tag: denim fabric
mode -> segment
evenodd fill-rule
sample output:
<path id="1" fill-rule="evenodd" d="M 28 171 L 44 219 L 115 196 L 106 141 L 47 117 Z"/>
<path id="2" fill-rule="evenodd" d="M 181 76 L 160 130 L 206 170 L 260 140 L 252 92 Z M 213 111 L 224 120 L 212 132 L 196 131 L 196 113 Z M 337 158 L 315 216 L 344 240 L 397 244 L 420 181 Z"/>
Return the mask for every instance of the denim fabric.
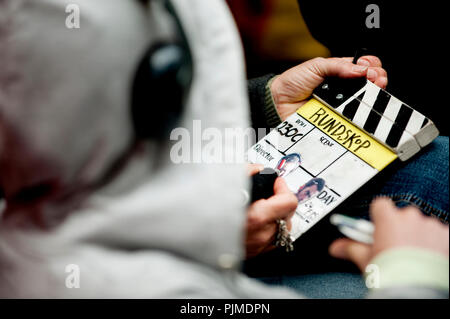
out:
<path id="1" fill-rule="evenodd" d="M 364 298 L 368 291 L 363 278 L 360 274 L 352 273 L 341 273 L 329 272 L 330 273 L 300 275 L 284 276 L 261 278 L 258 278 L 267 284 L 287 287 L 295 290 L 308 298 L 331 299 L 351 299 Z"/>
<path id="2" fill-rule="evenodd" d="M 244 270 L 248 275 L 258 278 L 267 283 L 292 287 L 305 294 L 305 289 L 311 291 L 311 297 L 336 298 L 341 298 L 345 291 L 346 298 L 359 298 L 366 290 L 361 279 L 357 279 L 359 271 L 355 266 L 348 262 L 335 259 L 329 256 L 328 247 L 336 238 L 343 237 L 329 222 L 329 218 L 325 217 L 315 226 L 295 242 L 295 250 L 291 253 L 286 253 L 281 250 L 276 250 L 244 262 Z M 338 207 L 334 212 L 361 217 L 369 219 L 368 207 L 374 198 L 380 196 L 389 196 L 395 201 L 398 207 L 413 205 L 417 207 L 425 214 L 437 217 L 444 223 L 448 224 L 449 206 L 449 137 L 439 137 L 412 159 L 406 162 L 396 161 L 380 173 Z"/>

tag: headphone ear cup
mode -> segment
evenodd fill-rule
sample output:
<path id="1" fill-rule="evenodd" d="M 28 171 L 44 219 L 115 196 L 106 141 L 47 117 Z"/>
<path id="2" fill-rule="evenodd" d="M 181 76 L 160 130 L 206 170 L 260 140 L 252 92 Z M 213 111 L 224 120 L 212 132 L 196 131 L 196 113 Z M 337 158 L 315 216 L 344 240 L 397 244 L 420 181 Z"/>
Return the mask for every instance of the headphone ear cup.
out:
<path id="1" fill-rule="evenodd" d="M 190 52 L 180 45 L 173 43 L 164 43 L 160 42 L 152 46 L 146 53 L 140 62 L 133 82 L 131 108 L 132 118 L 137 139 L 146 139 L 152 138 L 159 139 L 168 138 L 170 132 L 177 124 L 181 116 L 186 95 L 189 89 L 192 77 L 192 65 Z"/>

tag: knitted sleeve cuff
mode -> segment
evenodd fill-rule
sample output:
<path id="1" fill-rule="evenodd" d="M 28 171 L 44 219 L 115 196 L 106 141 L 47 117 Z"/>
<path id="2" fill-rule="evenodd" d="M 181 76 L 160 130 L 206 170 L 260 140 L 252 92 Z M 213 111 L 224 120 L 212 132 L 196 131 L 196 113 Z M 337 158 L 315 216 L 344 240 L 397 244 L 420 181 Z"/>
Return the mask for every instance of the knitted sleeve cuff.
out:
<path id="1" fill-rule="evenodd" d="M 272 94 L 271 89 L 271 85 L 273 81 L 277 76 L 273 76 L 267 83 L 265 89 L 265 96 L 264 111 L 267 123 L 271 129 L 279 125 L 282 121 L 280 116 L 277 111 L 276 107 Z"/>
<path id="2" fill-rule="evenodd" d="M 410 248 L 406 247 L 404 248 L 391 249 L 381 253 L 372 260 L 371 265 L 376 265 L 379 284 L 379 288 L 386 288 L 398 286 L 418 286 L 426 287 L 448 291 L 449 287 L 449 258 L 432 251 L 416 248 Z M 366 280 L 374 275 L 375 273 L 366 274 Z"/>

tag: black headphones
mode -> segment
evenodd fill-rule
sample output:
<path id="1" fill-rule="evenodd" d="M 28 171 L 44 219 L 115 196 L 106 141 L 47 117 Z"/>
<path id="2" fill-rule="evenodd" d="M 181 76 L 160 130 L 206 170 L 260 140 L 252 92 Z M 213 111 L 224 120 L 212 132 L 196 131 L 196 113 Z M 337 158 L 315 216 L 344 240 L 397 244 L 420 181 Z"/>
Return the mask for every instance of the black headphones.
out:
<path id="1" fill-rule="evenodd" d="M 193 60 L 187 39 L 175 10 L 169 0 L 163 0 L 163 4 L 168 13 L 173 17 L 176 25 L 177 39 L 172 41 L 160 41 L 151 45 L 139 63 L 133 82 L 131 96 L 131 113 L 137 139 L 163 139 L 168 138 L 170 132 L 177 124 L 182 112 L 191 84 L 193 76 Z"/>

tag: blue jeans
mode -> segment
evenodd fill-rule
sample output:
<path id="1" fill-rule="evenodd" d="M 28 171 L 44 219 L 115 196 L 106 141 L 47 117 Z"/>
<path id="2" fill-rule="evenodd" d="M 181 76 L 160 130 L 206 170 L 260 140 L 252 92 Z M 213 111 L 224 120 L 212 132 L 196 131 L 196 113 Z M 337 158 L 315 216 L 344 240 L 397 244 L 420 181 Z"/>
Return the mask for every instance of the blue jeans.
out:
<path id="1" fill-rule="evenodd" d="M 357 268 L 349 262 L 335 259 L 328 255 L 328 248 L 332 241 L 342 236 L 326 217 L 295 242 L 295 250 L 291 253 L 286 253 L 281 250 L 276 250 L 249 260 L 244 265 L 244 271 L 249 275 L 270 284 L 288 286 L 295 289 L 309 297 L 330 298 L 359 298 L 365 294 L 366 288 Z M 440 136 L 420 153 L 410 160 L 406 162 L 397 161 L 381 172 L 337 208 L 334 212 L 369 219 L 368 209 L 371 202 L 376 196 L 388 196 L 393 199 L 398 207 L 413 205 L 419 208 L 424 214 L 436 217 L 448 225 L 449 211 L 449 138 Z"/>

